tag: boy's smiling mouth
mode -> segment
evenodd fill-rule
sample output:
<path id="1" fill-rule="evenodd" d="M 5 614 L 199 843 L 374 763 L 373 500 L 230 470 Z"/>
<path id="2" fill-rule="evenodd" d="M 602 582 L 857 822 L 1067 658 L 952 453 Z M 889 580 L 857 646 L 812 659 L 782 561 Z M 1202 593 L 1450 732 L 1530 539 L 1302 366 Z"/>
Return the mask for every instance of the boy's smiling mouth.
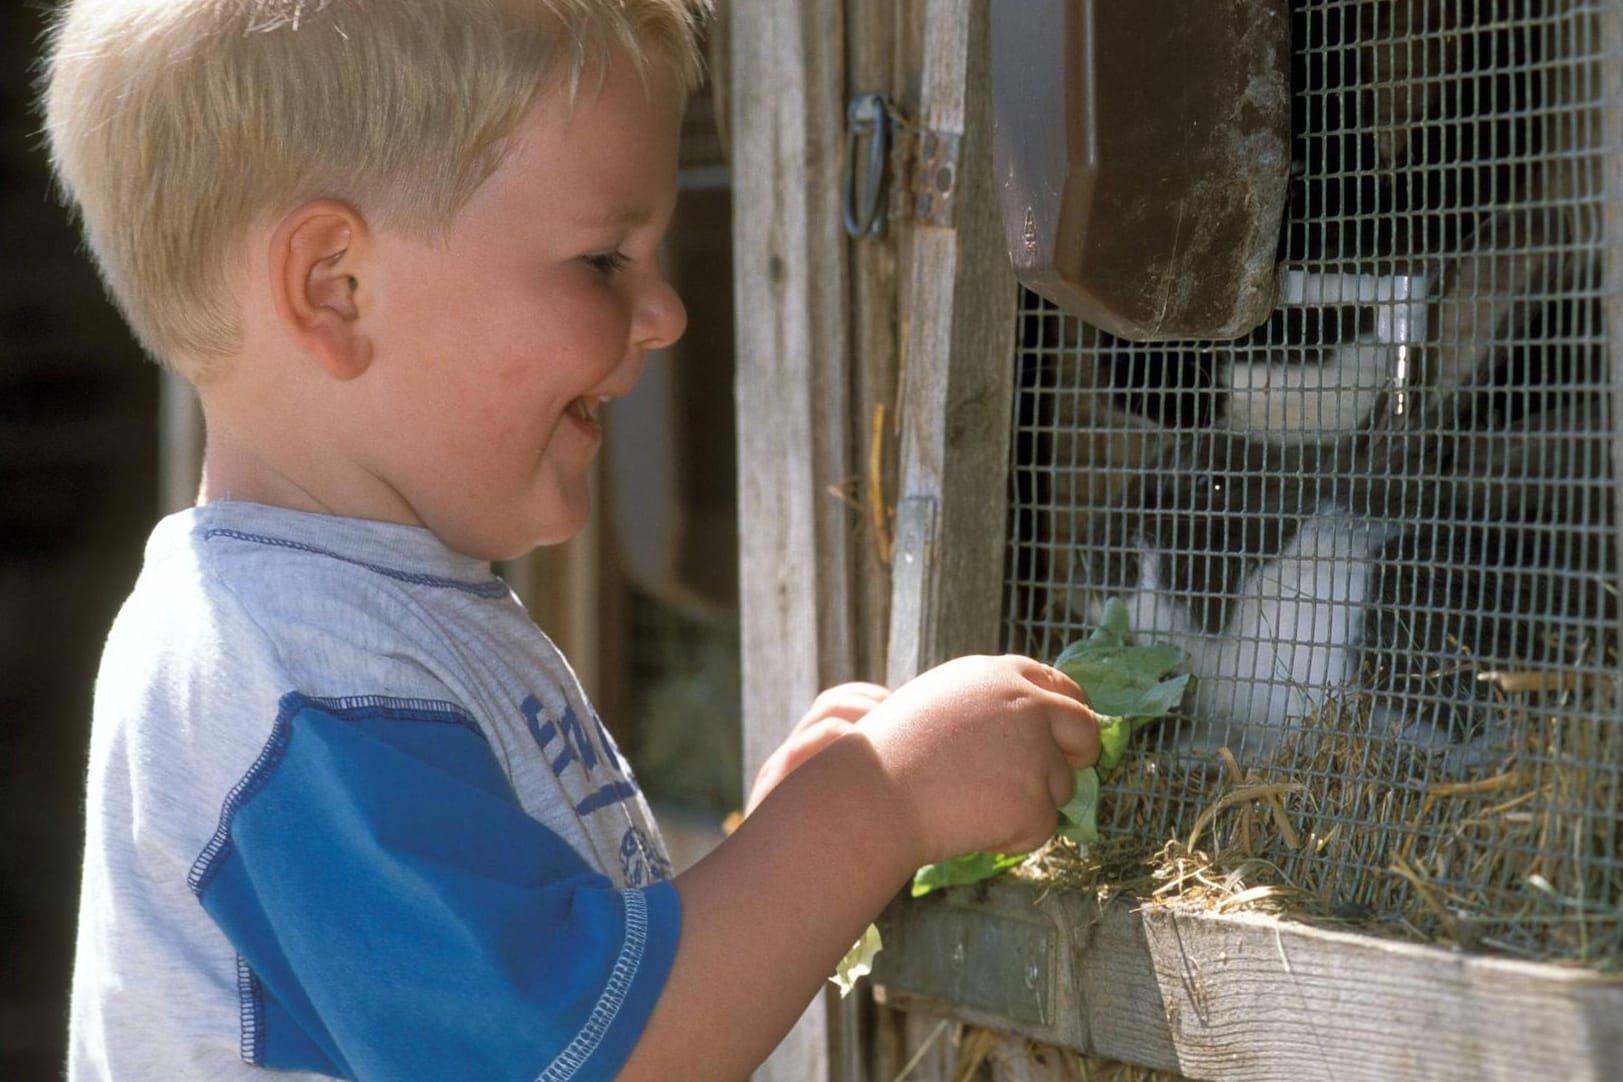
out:
<path id="1" fill-rule="evenodd" d="M 610 400 L 610 396 L 585 396 L 574 400 L 567 409 L 570 414 L 583 421 L 594 424 L 598 422 L 598 415 L 603 405 Z"/>

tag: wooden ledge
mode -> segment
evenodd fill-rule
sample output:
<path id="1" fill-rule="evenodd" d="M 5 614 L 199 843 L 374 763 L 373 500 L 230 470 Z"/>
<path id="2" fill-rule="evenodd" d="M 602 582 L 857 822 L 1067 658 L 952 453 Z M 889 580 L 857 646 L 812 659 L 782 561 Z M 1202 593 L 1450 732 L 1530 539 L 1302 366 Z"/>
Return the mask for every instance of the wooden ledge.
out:
<path id="1" fill-rule="evenodd" d="M 1623 1063 L 1623 975 L 1488 957 L 1253 916 L 1098 903 L 1091 894 L 1039 893 L 1024 883 L 996 881 L 893 903 L 879 922 L 885 943 L 874 970 L 876 997 L 890 1007 L 939 1015 L 1083 1052 L 1203 1079 L 1361 1082 L 1616 1079 Z"/>

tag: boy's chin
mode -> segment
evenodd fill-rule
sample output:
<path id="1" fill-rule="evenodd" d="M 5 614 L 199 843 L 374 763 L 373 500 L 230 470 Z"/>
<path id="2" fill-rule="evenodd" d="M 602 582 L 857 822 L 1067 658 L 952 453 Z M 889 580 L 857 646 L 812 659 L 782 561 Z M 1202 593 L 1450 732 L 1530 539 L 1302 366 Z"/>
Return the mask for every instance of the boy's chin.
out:
<path id="1" fill-rule="evenodd" d="M 458 515 L 454 506 L 440 522 L 424 522 L 444 543 L 462 554 L 485 562 L 498 563 L 522 559 L 538 549 L 562 544 L 579 535 L 589 522 L 592 501 L 584 489 L 558 500 L 556 494 L 544 501 L 545 509 L 531 505 L 524 513 L 501 516 Z"/>
<path id="2" fill-rule="evenodd" d="M 577 537 L 585 527 L 587 519 L 586 513 L 548 522 L 544 528 L 525 538 L 490 544 L 486 553 L 478 554 L 479 558 L 495 562 L 504 562 L 522 559 L 541 549 L 563 544 Z"/>

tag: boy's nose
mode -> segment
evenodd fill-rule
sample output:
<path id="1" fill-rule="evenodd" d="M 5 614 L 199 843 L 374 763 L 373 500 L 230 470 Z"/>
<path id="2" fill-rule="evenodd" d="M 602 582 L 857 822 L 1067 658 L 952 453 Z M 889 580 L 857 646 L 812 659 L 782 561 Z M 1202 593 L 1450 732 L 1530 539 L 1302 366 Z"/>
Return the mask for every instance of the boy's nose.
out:
<path id="1" fill-rule="evenodd" d="M 638 313 L 638 345 L 649 352 L 673 345 L 685 331 L 687 323 L 686 308 L 675 290 L 662 274 L 656 276 L 653 285 L 642 297 Z"/>

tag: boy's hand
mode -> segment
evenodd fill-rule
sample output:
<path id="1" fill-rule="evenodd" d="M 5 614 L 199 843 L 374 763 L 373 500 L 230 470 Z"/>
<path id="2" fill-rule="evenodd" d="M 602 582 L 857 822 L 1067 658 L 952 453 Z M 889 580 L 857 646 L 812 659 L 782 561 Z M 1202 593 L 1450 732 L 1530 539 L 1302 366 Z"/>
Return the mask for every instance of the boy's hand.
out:
<path id="1" fill-rule="evenodd" d="M 672 972 L 623 1077 L 667 1079 L 703 1063 L 706 1077 L 744 1077 L 780 1040 L 853 942 L 921 865 L 975 850 L 1025 851 L 1047 840 L 1073 787 L 1073 769 L 1094 762 L 1100 749 L 1096 719 L 1071 679 L 1028 657 L 968 657 L 939 666 L 889 694 L 874 685 L 844 685 L 821 696 L 762 771 L 752 812 L 728 839 L 675 879 L 682 903 L 682 928 Z M 717 1043 L 718 1026 L 730 1039 Z"/>
<path id="2" fill-rule="evenodd" d="M 862 682 L 851 682 L 833 686 L 820 693 L 780 747 L 766 761 L 758 772 L 746 808 L 746 815 L 788 775 L 828 745 L 851 730 L 872 710 L 890 694 L 889 689 L 877 684 Z"/>
<path id="3" fill-rule="evenodd" d="M 1072 797 L 1075 771 L 1096 761 L 1100 748 L 1097 721 L 1075 682 L 1056 669 L 1023 656 L 961 657 L 923 673 L 876 705 L 857 733 L 871 745 L 905 805 L 904 813 L 912 822 L 921 864 L 950 859 L 970 851 L 1023 852 L 1037 848 L 1054 833 L 1058 808 Z"/>

